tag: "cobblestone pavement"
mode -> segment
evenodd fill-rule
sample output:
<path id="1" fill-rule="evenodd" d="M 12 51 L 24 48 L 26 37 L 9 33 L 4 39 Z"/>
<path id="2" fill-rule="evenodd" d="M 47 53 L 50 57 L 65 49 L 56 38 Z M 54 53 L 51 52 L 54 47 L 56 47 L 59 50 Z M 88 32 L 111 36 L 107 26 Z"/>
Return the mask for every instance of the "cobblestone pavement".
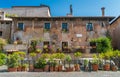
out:
<path id="1" fill-rule="evenodd" d="M 0 77 L 120 77 L 120 72 L 114 72 L 108 71 L 110 72 L 104 71 L 100 71 L 98 72 L 0 72 Z"/>
<path id="2" fill-rule="evenodd" d="M 76 72 L 6 72 L 7 68 L 6 66 L 2 66 L 1 68 L 0 66 L 0 77 L 120 77 L 120 71 L 115 72 L 111 71 L 105 71 L 91 72 L 82 72 L 84 71 Z"/>

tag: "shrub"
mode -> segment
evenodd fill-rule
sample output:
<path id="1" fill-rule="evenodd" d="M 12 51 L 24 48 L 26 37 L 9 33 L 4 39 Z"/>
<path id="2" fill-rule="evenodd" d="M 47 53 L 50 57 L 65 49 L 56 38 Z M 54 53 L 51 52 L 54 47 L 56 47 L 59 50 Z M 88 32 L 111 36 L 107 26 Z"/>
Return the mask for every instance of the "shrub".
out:
<path id="1" fill-rule="evenodd" d="M 41 58 L 38 59 L 38 60 L 34 65 L 35 68 L 44 68 L 47 63 L 45 59 Z"/>
<path id="2" fill-rule="evenodd" d="M 65 58 L 65 54 L 63 53 L 56 53 L 56 57 L 57 59 L 61 59 L 61 60 Z"/>
<path id="3" fill-rule="evenodd" d="M 69 62 L 72 60 L 71 56 L 69 55 L 66 56 L 66 61 Z"/>
<path id="4" fill-rule="evenodd" d="M 46 54 L 42 54 L 41 57 L 41 58 L 46 59 L 48 59 L 50 56 L 50 54 L 44 53 Z"/>
<path id="5" fill-rule="evenodd" d="M 36 53 L 30 53 L 30 55 L 32 58 L 36 56 Z"/>
<path id="6" fill-rule="evenodd" d="M 18 54 L 14 53 L 14 54 L 9 55 L 7 59 L 7 64 L 9 68 L 17 67 L 19 63 L 17 62 L 20 60 L 20 56 Z"/>
<path id="7" fill-rule="evenodd" d="M 77 58 L 81 57 L 83 55 L 79 52 L 77 52 L 73 54 L 75 55 L 74 56 Z"/>
<path id="8" fill-rule="evenodd" d="M 111 42 L 110 39 L 104 37 L 100 37 L 102 38 L 99 38 L 91 40 L 91 42 L 96 42 L 96 47 L 97 45 L 96 49 L 98 53 L 99 51 L 99 53 L 108 51 L 112 50 Z"/>
<path id="9" fill-rule="evenodd" d="M 0 53 L 0 66 L 5 64 L 6 63 L 6 59 L 7 57 L 4 53 Z"/>

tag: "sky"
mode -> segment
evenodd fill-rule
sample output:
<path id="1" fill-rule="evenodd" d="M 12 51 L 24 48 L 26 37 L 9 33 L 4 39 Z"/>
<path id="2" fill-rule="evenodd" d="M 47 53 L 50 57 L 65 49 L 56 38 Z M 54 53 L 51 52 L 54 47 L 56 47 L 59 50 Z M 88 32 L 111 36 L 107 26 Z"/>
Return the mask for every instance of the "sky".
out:
<path id="1" fill-rule="evenodd" d="M 40 4 L 44 4 L 49 6 L 51 11 L 51 15 L 54 16 L 66 16 L 67 13 L 70 13 L 69 6 L 70 8 L 70 4 L 72 4 L 73 12 L 73 16 L 101 16 L 101 7 L 105 7 L 105 15 L 108 16 L 119 16 L 120 14 L 120 0 L 0 0 L 0 8 L 11 8 L 11 6 L 39 6 Z"/>

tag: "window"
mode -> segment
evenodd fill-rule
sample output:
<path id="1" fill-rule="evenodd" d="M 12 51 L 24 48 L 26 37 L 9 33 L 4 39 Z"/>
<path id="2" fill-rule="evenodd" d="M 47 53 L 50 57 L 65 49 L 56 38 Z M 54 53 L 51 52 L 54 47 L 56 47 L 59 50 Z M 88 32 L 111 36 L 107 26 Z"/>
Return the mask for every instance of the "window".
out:
<path id="1" fill-rule="evenodd" d="M 50 29 L 50 23 L 45 23 L 44 30 L 45 31 L 49 31 Z"/>
<path id="2" fill-rule="evenodd" d="M 50 42 L 48 41 L 44 41 L 43 44 L 44 44 L 43 48 L 43 52 L 47 53 L 50 52 Z"/>
<path id="3" fill-rule="evenodd" d="M 4 24 L 4 22 L 1 22 L 1 24 Z"/>
<path id="4" fill-rule="evenodd" d="M 68 42 L 62 42 L 62 51 L 64 52 L 68 52 Z"/>
<path id="5" fill-rule="evenodd" d="M 68 24 L 66 23 L 62 23 L 62 30 L 63 32 L 67 32 L 68 30 Z"/>
<path id="6" fill-rule="evenodd" d="M 9 24 L 9 22 L 6 22 L 6 24 Z"/>
<path id="7" fill-rule="evenodd" d="M 92 23 L 88 23 L 86 27 L 87 29 L 87 31 L 93 31 L 93 24 Z"/>
<path id="8" fill-rule="evenodd" d="M 18 23 L 18 30 L 24 30 L 24 24 L 22 23 Z"/>
<path id="9" fill-rule="evenodd" d="M 2 36 L 2 31 L 0 31 L 0 36 Z"/>
<path id="10" fill-rule="evenodd" d="M 101 27 L 105 27 L 105 23 L 103 21 L 101 24 Z"/>

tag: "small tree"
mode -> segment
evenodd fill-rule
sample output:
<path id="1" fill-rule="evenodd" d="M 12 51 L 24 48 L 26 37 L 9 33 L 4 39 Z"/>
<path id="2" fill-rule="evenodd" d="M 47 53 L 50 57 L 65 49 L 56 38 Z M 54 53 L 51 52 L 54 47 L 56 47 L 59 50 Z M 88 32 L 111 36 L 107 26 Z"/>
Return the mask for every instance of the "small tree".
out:
<path id="1" fill-rule="evenodd" d="M 78 63 L 79 58 L 83 55 L 79 52 L 75 52 L 77 53 L 74 53 L 74 55 L 78 60 L 77 61 L 77 65 Z"/>
<path id="2" fill-rule="evenodd" d="M 82 55 L 83 54 L 79 52 L 75 52 L 77 53 L 74 53 L 74 56 L 79 59 Z"/>
<path id="3" fill-rule="evenodd" d="M 70 67 L 70 62 L 72 59 L 70 55 L 67 55 L 66 57 L 66 61 L 69 62 L 69 69 Z"/>
<path id="4" fill-rule="evenodd" d="M 7 44 L 6 40 L 1 38 L 0 39 L 0 52 L 4 51 L 3 50 L 3 46 Z"/>

